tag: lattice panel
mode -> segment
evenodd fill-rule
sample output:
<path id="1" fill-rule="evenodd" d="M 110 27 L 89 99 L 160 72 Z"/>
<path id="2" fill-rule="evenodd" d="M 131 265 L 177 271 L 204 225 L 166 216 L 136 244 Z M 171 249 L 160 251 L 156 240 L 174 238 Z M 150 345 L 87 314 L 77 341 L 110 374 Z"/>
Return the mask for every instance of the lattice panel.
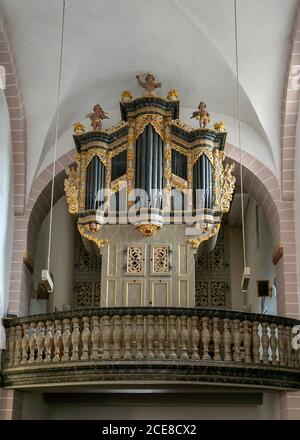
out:
<path id="1" fill-rule="evenodd" d="M 93 256 L 86 250 L 81 241 L 79 249 L 79 271 L 81 272 L 85 272 L 92 271 L 93 269 Z"/>
<path id="2" fill-rule="evenodd" d="M 145 273 L 144 272 L 144 247 L 142 246 L 128 246 L 127 249 L 127 259 L 126 264 L 127 270 L 127 274 L 134 274 L 136 275 Z"/>
<path id="3" fill-rule="evenodd" d="M 195 306 L 198 307 L 207 306 L 209 305 L 208 300 L 208 283 L 202 282 L 196 282 L 195 285 Z"/>
<path id="4" fill-rule="evenodd" d="M 96 282 L 94 288 L 94 306 L 98 307 L 100 306 L 101 298 L 101 282 Z"/>
<path id="5" fill-rule="evenodd" d="M 153 256 L 152 254 L 153 264 L 153 274 L 168 274 L 170 269 L 169 258 L 169 246 L 153 246 L 152 248 Z"/>
<path id="6" fill-rule="evenodd" d="M 210 254 L 209 256 L 210 264 L 210 270 L 213 271 L 224 271 L 226 267 L 225 265 L 225 261 L 224 246 L 220 245 L 216 245 L 214 249 Z"/>
<path id="7" fill-rule="evenodd" d="M 76 235 L 74 259 L 74 304 L 79 307 L 100 307 L 101 289 L 101 280 L 102 260 L 102 256 L 90 254 L 85 248 L 80 236 Z"/>
<path id="8" fill-rule="evenodd" d="M 91 306 L 92 304 L 92 283 L 90 282 L 79 282 L 76 284 L 77 300 L 77 305 L 80 306 Z"/>
<path id="9" fill-rule="evenodd" d="M 208 268 L 208 258 L 209 257 L 205 256 L 201 258 L 197 261 L 196 268 L 196 270 L 201 271 L 206 271 Z"/>
<path id="10" fill-rule="evenodd" d="M 230 272 L 229 268 L 230 254 L 230 250 L 228 238 L 229 232 L 229 227 L 225 220 L 222 224 L 218 236 L 216 245 L 212 252 L 197 260 L 195 268 L 195 307 L 226 307 L 230 306 Z"/>
<path id="11" fill-rule="evenodd" d="M 226 283 L 224 282 L 212 282 L 211 285 L 211 301 L 213 306 L 225 306 L 226 304 Z"/>

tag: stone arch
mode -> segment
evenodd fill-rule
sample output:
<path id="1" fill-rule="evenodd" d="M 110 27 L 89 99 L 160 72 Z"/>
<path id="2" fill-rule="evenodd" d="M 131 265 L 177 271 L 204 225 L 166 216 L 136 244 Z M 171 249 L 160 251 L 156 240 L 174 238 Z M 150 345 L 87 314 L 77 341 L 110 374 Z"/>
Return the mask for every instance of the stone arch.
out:
<path id="1" fill-rule="evenodd" d="M 289 59 L 286 74 L 282 105 L 281 122 L 281 171 L 282 199 L 292 201 L 294 197 L 295 172 L 294 165 L 296 142 L 296 134 L 300 97 L 300 1 L 298 4 L 294 25 L 291 36 Z"/>
<path id="2" fill-rule="evenodd" d="M 258 203 L 262 209 L 270 228 L 271 235 L 273 240 L 273 251 L 280 246 L 283 248 L 283 255 L 276 265 L 276 277 L 278 293 L 277 303 L 278 307 L 278 314 L 299 318 L 299 300 L 297 290 L 297 277 L 296 254 L 294 213 L 293 201 L 283 201 L 278 180 L 274 174 L 259 161 L 248 153 L 243 152 L 242 157 L 244 183 L 245 189 Z M 225 150 L 228 158 L 232 159 L 239 164 L 240 161 L 240 153 L 238 148 L 227 143 Z M 235 171 L 238 175 L 239 170 Z"/>
<path id="3" fill-rule="evenodd" d="M 4 18 L 0 15 L 0 64 L 5 68 L 5 86 L 4 90 L 10 117 L 10 124 L 13 153 L 14 175 L 14 211 L 15 215 L 23 215 L 25 206 L 26 196 L 26 179 L 27 147 L 27 139 L 25 109 L 22 98 L 20 83 L 15 60 L 11 44 L 9 38 L 6 24 Z"/>

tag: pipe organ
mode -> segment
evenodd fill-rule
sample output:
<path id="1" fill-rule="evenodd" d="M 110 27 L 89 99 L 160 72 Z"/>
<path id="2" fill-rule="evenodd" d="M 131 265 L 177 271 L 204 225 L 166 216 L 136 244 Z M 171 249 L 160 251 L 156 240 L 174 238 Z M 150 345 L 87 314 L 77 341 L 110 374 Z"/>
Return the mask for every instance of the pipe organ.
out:
<path id="1" fill-rule="evenodd" d="M 88 249 L 92 251 L 100 248 L 102 255 L 101 306 L 141 306 L 145 305 L 170 306 L 194 306 L 194 260 L 214 244 L 221 222 L 223 213 L 229 211 L 234 187 L 233 164 L 223 165 L 226 133 L 223 123 L 216 123 L 213 129 L 204 127 L 194 129 L 179 119 L 179 101 L 177 91 L 170 91 L 165 100 L 147 89 L 146 93 L 141 97 L 133 99 L 130 91 L 123 92 L 120 107 L 122 120 L 115 126 L 105 129 L 93 119 L 93 131 L 87 131 L 81 123 L 74 124 L 74 139 L 77 151 L 74 165 L 67 170 L 68 177 L 65 181 L 65 191 L 70 214 L 76 215 L 78 229 Z"/>

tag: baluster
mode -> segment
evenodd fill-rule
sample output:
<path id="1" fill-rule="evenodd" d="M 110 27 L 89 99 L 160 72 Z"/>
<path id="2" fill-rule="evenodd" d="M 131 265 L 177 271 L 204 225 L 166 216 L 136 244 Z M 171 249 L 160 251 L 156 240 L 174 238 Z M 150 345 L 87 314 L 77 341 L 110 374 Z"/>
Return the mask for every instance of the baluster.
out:
<path id="1" fill-rule="evenodd" d="M 29 339 L 29 325 L 25 323 L 23 325 L 23 333 L 24 335 L 22 341 L 22 359 L 21 364 L 23 365 L 27 364 L 28 360 Z"/>
<path id="2" fill-rule="evenodd" d="M 34 363 L 35 359 L 35 355 L 36 339 L 36 326 L 34 322 L 33 321 L 30 325 L 30 333 L 29 342 L 30 356 L 28 362 L 29 364 Z"/>
<path id="3" fill-rule="evenodd" d="M 70 350 L 71 338 L 70 323 L 70 319 L 64 319 L 63 322 L 64 330 L 62 336 L 63 348 L 63 352 L 62 361 L 69 361 L 70 359 Z"/>
<path id="4" fill-rule="evenodd" d="M 277 365 L 277 345 L 276 328 L 277 328 L 276 324 L 272 324 L 270 325 L 271 333 L 270 342 L 272 354 L 272 365 Z"/>
<path id="5" fill-rule="evenodd" d="M 121 357 L 120 347 L 121 345 L 121 320 L 120 316 L 117 315 L 113 317 L 113 359 L 117 359 Z"/>
<path id="6" fill-rule="evenodd" d="M 232 361 L 231 348 L 232 339 L 231 335 L 230 326 L 230 322 L 227 318 L 223 320 L 224 328 L 224 361 L 227 362 L 228 362 Z"/>
<path id="7" fill-rule="evenodd" d="M 42 363 L 43 361 L 44 340 L 44 323 L 42 322 L 38 322 L 37 339 L 37 357 L 36 362 L 38 363 Z"/>
<path id="8" fill-rule="evenodd" d="M 158 340 L 158 358 L 161 359 L 165 359 L 165 347 L 164 347 L 166 335 L 165 320 L 165 316 L 161 315 L 159 315 L 158 318 L 158 336 L 157 334 Z"/>
<path id="9" fill-rule="evenodd" d="M 260 342 L 260 338 L 258 332 L 258 330 L 259 322 L 256 321 L 252 323 L 252 346 L 253 356 L 253 360 L 255 364 L 259 364 L 260 362 L 259 356 Z"/>
<path id="10" fill-rule="evenodd" d="M 137 315 L 136 318 L 136 353 L 135 357 L 138 359 L 143 359 L 143 340 L 144 336 L 143 327 L 143 316 L 141 315 Z"/>
<path id="11" fill-rule="evenodd" d="M 53 362 L 59 362 L 60 360 L 61 339 L 61 321 L 59 320 L 55 320 L 55 325 L 54 344 L 54 349 L 55 347 L 54 353 Z"/>
<path id="12" fill-rule="evenodd" d="M 87 317 L 83 317 L 83 325 L 84 325 L 82 333 L 82 354 L 80 359 L 83 360 L 88 360 L 89 358 L 89 351 L 90 333 L 89 318 Z"/>
<path id="13" fill-rule="evenodd" d="M 213 319 L 213 333 L 214 351 L 214 355 L 213 360 L 216 361 L 221 361 L 220 351 L 220 347 L 221 337 L 219 329 L 219 318 L 215 317 Z"/>
<path id="14" fill-rule="evenodd" d="M 125 346 L 124 359 L 131 359 L 132 357 L 131 347 L 132 345 L 132 318 L 129 314 L 124 317 L 125 321 L 125 325 L 124 336 Z"/>
<path id="15" fill-rule="evenodd" d="M 286 362 L 285 361 L 285 329 L 283 325 L 279 325 L 278 328 L 278 340 L 279 362 L 280 366 L 285 366 Z"/>
<path id="16" fill-rule="evenodd" d="M 16 329 L 15 327 L 11 327 L 10 329 L 9 344 L 9 367 L 13 367 L 14 363 L 15 351 L 15 337 Z"/>
<path id="17" fill-rule="evenodd" d="M 147 315 L 147 357 L 148 359 L 152 359 L 155 357 L 154 354 L 153 348 L 154 340 L 154 317 L 153 315 L 149 315 L 148 317 Z"/>
<path id="18" fill-rule="evenodd" d="M 91 359 L 96 360 L 100 359 L 99 358 L 99 348 L 100 334 L 100 330 L 99 317 L 97 316 L 93 316 L 92 319 L 92 331 L 91 335 L 92 345 L 92 352 Z"/>
<path id="19" fill-rule="evenodd" d="M 289 367 L 293 367 L 294 365 L 294 363 L 292 353 L 292 339 L 291 328 L 292 327 L 288 326 L 285 328 L 286 334 L 286 358 L 287 366 Z"/>
<path id="20" fill-rule="evenodd" d="M 102 320 L 103 322 L 103 352 L 102 359 L 106 360 L 110 359 L 110 337 L 111 333 L 110 326 L 110 317 L 108 316 L 103 316 Z"/>
<path id="21" fill-rule="evenodd" d="M 45 356 L 44 363 L 51 362 L 52 358 L 53 338 L 53 325 L 52 321 L 46 321 L 46 326 L 45 345 Z"/>
<path id="22" fill-rule="evenodd" d="M 246 320 L 247 321 L 243 321 L 244 334 L 244 338 L 245 356 L 245 362 L 248 363 L 252 363 L 251 354 L 251 336 L 249 330 L 249 326 L 250 322 Z"/>
<path id="23" fill-rule="evenodd" d="M 201 338 L 203 349 L 203 355 L 202 359 L 205 360 L 209 360 L 210 358 L 210 356 L 208 352 L 209 348 L 210 336 L 210 334 L 208 326 L 209 322 L 209 318 L 207 317 L 202 317 L 201 319 L 202 323 L 202 327 Z"/>
<path id="24" fill-rule="evenodd" d="M 79 322 L 79 318 L 73 318 L 72 320 L 73 328 L 71 337 L 72 345 L 72 355 L 71 360 L 74 361 L 78 361 L 79 359 L 79 351 L 80 337 Z"/>
<path id="25" fill-rule="evenodd" d="M 15 353 L 14 366 L 16 366 L 20 365 L 22 354 L 22 327 L 23 326 L 19 325 L 16 327 L 16 331 L 15 340 L 16 338 L 15 347 Z"/>
<path id="26" fill-rule="evenodd" d="M 200 359 L 199 352 L 199 346 L 200 334 L 198 328 L 199 324 L 199 320 L 197 316 L 192 316 L 191 319 L 191 334 L 192 350 L 192 354 L 191 358 L 196 361 Z"/>
<path id="27" fill-rule="evenodd" d="M 263 322 L 262 325 L 262 338 L 263 356 L 263 364 L 267 366 L 268 364 L 269 366 L 269 349 L 270 339 L 268 335 L 268 324 L 267 322 Z"/>
<path id="28" fill-rule="evenodd" d="M 188 344 L 188 337 L 187 320 L 187 316 L 180 316 L 180 358 L 183 359 L 188 359 L 189 357 L 187 352 Z"/>
<path id="29" fill-rule="evenodd" d="M 241 339 L 240 328 L 240 321 L 236 319 L 236 320 L 233 321 L 234 325 L 233 333 L 234 349 L 234 353 L 233 358 L 235 362 L 239 362 L 241 361 L 240 348 Z"/>

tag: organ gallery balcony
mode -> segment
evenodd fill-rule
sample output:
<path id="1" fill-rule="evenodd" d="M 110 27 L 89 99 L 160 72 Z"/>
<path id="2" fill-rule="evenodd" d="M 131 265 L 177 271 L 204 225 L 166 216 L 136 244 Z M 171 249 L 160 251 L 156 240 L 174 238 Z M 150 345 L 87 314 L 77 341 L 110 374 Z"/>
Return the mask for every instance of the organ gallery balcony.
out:
<path id="1" fill-rule="evenodd" d="M 82 309 L 23 317 L 5 321 L 7 336 L 7 343 L 2 372 L 2 385 L 9 388 L 22 389 L 87 385 L 125 384 L 140 381 L 146 383 L 210 384 L 235 385 L 264 389 L 300 389 L 300 350 L 294 350 L 292 341 L 294 325 L 299 325 L 300 321 L 279 317 L 223 310 L 180 308 L 144 308 L 110 308 Z"/>

